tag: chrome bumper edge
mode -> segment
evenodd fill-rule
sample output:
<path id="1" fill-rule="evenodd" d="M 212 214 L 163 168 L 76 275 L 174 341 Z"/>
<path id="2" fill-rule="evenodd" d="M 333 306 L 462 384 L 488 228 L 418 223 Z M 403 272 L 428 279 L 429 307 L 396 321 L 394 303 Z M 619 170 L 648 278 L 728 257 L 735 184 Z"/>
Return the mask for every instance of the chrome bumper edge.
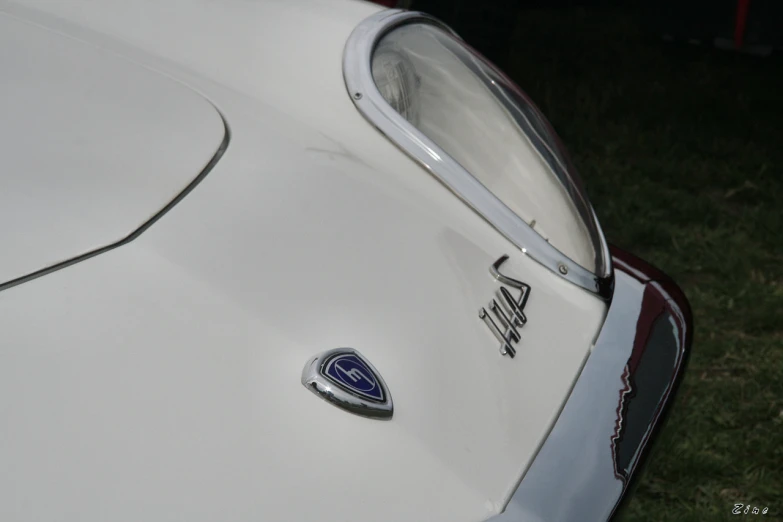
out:
<path id="1" fill-rule="evenodd" d="M 644 456 L 671 403 L 686 364 L 692 339 L 692 317 L 689 303 L 677 285 L 663 273 L 635 257 L 618 249 L 612 249 L 615 272 L 614 294 L 606 319 L 591 353 L 557 421 L 503 512 L 489 522 L 583 522 L 607 520 L 613 516 Z"/>

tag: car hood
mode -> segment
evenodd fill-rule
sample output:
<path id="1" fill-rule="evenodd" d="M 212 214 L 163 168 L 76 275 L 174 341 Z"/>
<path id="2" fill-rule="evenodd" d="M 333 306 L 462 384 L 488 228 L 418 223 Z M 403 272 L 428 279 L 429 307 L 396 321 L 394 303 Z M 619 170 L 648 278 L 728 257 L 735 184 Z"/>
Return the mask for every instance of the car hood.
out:
<path id="1" fill-rule="evenodd" d="M 170 22 L 170 46 L 160 36 L 133 29 L 133 17 L 98 6 L 81 14 L 25 14 L 186 84 L 218 106 L 231 131 L 224 154 L 198 185 L 153 225 L 124 245 L 0 292 L 0 409 L 3 421 L 0 431 L 0 520 L 24 521 L 68 517 L 81 520 L 166 520 L 479 521 L 501 511 L 550 430 L 598 334 L 607 304 L 534 263 L 369 125 L 356 111 L 343 85 L 339 62 L 347 35 L 370 8 L 364 5 L 315 2 L 225 2 L 212 25 L 218 35 L 199 33 L 211 43 L 246 41 L 237 63 L 226 58 L 221 75 L 214 56 L 231 56 L 229 48 L 188 54 L 186 42 L 197 46 L 200 21 L 216 3 L 203 1 L 174 13 L 154 2 L 144 2 L 154 26 Z M 396 407 L 391 421 L 372 420 L 348 413 L 316 397 L 299 382 L 306 362 L 317 353 L 340 346 L 358 349 L 382 375 Z M 504 274 L 531 285 L 526 323 L 515 359 L 499 355 L 499 345 L 478 314 L 500 287 L 488 268 L 505 253 Z M 250 31 L 253 21 L 283 38 L 289 30 L 295 66 L 266 51 L 269 35 Z M 310 86 L 311 98 L 300 98 L 302 70 L 320 79 Z M 321 29 L 317 43 L 309 41 L 310 57 L 294 40 Z M 129 20 L 123 34 L 106 36 L 122 16 Z M 50 11 L 72 7 L 52 2 Z M 290 84 L 290 99 L 279 89 Z"/>
<path id="2" fill-rule="evenodd" d="M 0 286 L 19 280 L 32 273 L 124 239 L 151 218 L 178 195 L 198 176 L 222 144 L 226 132 L 220 115 L 210 103 L 189 88 L 112 53 L 10 15 L 0 12 L 0 43 L 3 80 L 0 84 L 0 142 L 2 146 L 0 185 L 0 241 L 4 248 L 0 261 Z"/>

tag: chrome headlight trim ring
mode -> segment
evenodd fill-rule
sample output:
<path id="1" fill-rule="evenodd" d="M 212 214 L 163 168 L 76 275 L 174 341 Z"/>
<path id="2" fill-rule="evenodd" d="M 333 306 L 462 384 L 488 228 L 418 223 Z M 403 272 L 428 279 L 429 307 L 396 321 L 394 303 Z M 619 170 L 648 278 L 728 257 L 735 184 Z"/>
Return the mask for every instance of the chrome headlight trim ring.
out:
<path id="1" fill-rule="evenodd" d="M 542 237 L 476 178 L 433 141 L 412 125 L 391 107 L 377 88 L 372 72 L 373 53 L 381 38 L 399 26 L 414 23 L 429 24 L 459 38 L 450 28 L 435 18 L 423 13 L 398 10 L 385 10 L 372 15 L 357 26 L 349 37 L 344 51 L 343 72 L 347 91 L 356 107 L 367 120 L 404 152 L 419 163 L 506 238 L 532 259 L 550 270 L 553 274 L 605 299 L 612 298 L 613 274 L 609 249 L 592 207 L 588 205 L 590 215 L 582 218 L 594 221 L 601 261 L 596 274 L 575 262 Z M 569 191 L 562 169 L 556 169 L 556 176 Z"/>

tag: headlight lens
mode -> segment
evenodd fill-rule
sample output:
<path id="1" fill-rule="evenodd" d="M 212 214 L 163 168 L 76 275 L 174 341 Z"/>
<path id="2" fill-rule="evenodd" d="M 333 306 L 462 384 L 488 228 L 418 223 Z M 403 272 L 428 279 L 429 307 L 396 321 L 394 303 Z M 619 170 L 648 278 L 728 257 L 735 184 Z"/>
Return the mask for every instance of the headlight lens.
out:
<path id="1" fill-rule="evenodd" d="M 435 26 L 422 23 L 411 23 L 392 30 L 379 41 L 372 56 L 372 73 L 376 86 L 387 102 L 412 125 L 455 160 L 541 236 L 573 261 L 595 274 L 605 274 L 608 262 L 599 226 L 581 183 L 552 127 L 527 97 L 501 73 L 459 40 Z"/>
<path id="2" fill-rule="evenodd" d="M 375 52 L 372 64 L 372 72 L 378 89 L 384 98 L 392 107 L 398 113 L 415 126 L 419 125 L 418 109 L 420 99 L 419 92 L 419 82 L 411 63 L 404 55 L 391 49 L 382 49 Z"/>

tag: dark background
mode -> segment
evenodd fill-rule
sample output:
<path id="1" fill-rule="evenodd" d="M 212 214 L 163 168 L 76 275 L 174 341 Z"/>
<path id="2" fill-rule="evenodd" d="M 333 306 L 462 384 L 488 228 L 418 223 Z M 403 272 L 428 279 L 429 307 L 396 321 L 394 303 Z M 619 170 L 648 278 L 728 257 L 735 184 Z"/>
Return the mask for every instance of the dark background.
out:
<path id="1" fill-rule="evenodd" d="M 688 521 L 737 520 L 730 512 L 736 502 L 770 509 L 760 520 L 778 519 L 783 511 L 783 124 L 783 67 L 780 48 L 783 31 L 783 0 L 752 0 L 742 52 L 715 48 L 716 37 L 724 48 L 733 45 L 737 0 L 633 2 L 413 0 L 412 9 L 431 12 L 454 27 L 468 42 L 500 65 L 537 102 L 562 137 L 582 175 L 609 241 L 656 264 L 681 284 L 694 309 L 696 334 L 689 368 L 670 417 L 620 519 L 628 521 Z"/>

